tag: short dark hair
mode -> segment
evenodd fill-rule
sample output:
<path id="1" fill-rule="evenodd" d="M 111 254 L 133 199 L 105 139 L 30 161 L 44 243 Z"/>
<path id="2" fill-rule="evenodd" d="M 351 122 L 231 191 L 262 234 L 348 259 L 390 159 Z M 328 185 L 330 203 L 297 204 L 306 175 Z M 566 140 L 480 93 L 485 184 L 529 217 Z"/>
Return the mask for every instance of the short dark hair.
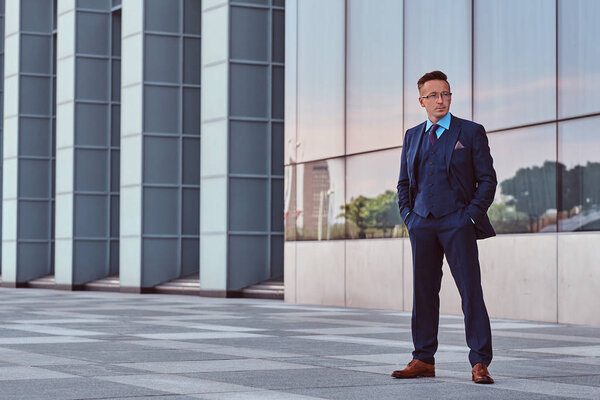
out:
<path id="1" fill-rule="evenodd" d="M 437 70 L 435 71 L 429 72 L 425 74 L 418 80 L 417 84 L 419 91 L 423 85 L 428 81 L 433 80 L 441 80 L 445 81 L 448 85 L 450 88 L 450 84 L 447 80 L 447 75 L 441 71 Z"/>

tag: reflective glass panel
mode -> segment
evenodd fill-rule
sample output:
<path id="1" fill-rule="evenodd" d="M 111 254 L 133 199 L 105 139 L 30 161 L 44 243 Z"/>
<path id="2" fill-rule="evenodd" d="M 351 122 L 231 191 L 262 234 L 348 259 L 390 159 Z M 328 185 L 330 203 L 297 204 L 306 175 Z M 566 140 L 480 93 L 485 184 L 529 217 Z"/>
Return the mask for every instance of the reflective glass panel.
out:
<path id="1" fill-rule="evenodd" d="M 559 226 L 559 231 L 581 231 L 600 230 L 600 151 L 600 138 L 597 127 L 600 123 L 600 117 L 596 117 L 564 122 L 559 124 L 559 164 L 561 180 L 561 191 L 560 195 L 561 205 L 559 215 L 560 219 Z"/>
<path id="2" fill-rule="evenodd" d="M 297 165 L 296 221 L 297 231 L 297 240 L 323 240 L 344 239 L 345 223 L 345 193 L 344 189 L 345 181 L 345 175 L 344 171 L 345 163 L 344 159 L 338 158 Z"/>
<path id="3" fill-rule="evenodd" d="M 519 233 L 552 232 L 556 231 L 556 124 L 547 124 L 539 126 L 518 129 L 489 134 L 489 141 L 492 155 L 494 159 L 494 167 L 497 173 L 498 185 L 494 201 L 487 213 L 497 233 Z"/>
<path id="4" fill-rule="evenodd" d="M 473 118 L 489 130 L 493 130 L 552 120 L 556 118 L 556 25 L 555 0 L 476 0 L 474 6 L 474 113 Z"/>
<path id="5" fill-rule="evenodd" d="M 404 131 L 424 121 L 427 117 L 425 112 L 418 102 L 417 80 L 425 73 L 435 70 L 440 70 L 447 74 L 453 95 L 450 112 L 459 117 L 471 119 L 471 69 L 472 49 L 471 26 L 471 0 L 405 0 L 404 73 Z M 435 10 L 435 14 L 444 17 L 435 19 L 435 29 L 430 29 L 432 10 Z"/>
<path id="6" fill-rule="evenodd" d="M 346 161 L 347 175 L 345 212 L 346 222 L 346 238 L 351 239 L 360 239 L 383 238 L 408 236 L 399 214 L 396 186 L 400 163 L 400 156 L 401 148 L 348 157 Z"/>
<path id="7" fill-rule="evenodd" d="M 343 0 L 302 0 L 298 4 L 297 83 L 297 161 L 307 161 L 343 155 L 344 149 L 345 68 L 345 9 Z"/>
<path id="8" fill-rule="evenodd" d="M 394 0 L 349 0 L 348 5 L 347 54 L 346 153 L 353 153 L 402 145 L 402 47 L 403 43 L 402 30 L 402 2 Z"/>
<path id="9" fill-rule="evenodd" d="M 596 0 L 558 0 L 558 40 L 559 118 L 600 112 L 600 98 L 597 94 L 600 90 L 600 49 L 597 38 L 597 20 L 600 13 L 600 3 Z"/>

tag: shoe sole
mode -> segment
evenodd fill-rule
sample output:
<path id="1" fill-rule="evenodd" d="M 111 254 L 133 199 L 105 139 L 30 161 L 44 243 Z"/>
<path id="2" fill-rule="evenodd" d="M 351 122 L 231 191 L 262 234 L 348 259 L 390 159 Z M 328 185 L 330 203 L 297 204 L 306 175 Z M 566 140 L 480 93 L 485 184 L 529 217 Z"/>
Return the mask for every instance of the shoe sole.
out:
<path id="1" fill-rule="evenodd" d="M 475 381 L 475 379 L 473 375 L 472 376 L 472 381 L 477 384 L 494 384 L 494 380 L 493 379 L 489 380 Z"/>
<path id="2" fill-rule="evenodd" d="M 425 374 L 420 374 L 416 376 L 400 376 L 390 375 L 394 378 L 399 379 L 410 379 L 426 377 L 435 377 L 435 373 L 423 373 Z"/>

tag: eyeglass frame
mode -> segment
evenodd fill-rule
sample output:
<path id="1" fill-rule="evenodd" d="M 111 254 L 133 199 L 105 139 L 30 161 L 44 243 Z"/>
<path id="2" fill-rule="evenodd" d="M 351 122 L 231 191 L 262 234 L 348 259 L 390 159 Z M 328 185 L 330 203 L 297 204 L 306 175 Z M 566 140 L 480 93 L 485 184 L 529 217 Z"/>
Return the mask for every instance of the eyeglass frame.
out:
<path id="1" fill-rule="evenodd" d="M 434 93 L 424 96 L 420 96 L 420 98 L 427 100 L 432 99 L 432 100 L 436 99 L 435 100 L 441 96 L 443 101 L 444 100 L 447 100 L 451 98 L 452 94 L 451 92 L 441 92 L 439 93 Z"/>

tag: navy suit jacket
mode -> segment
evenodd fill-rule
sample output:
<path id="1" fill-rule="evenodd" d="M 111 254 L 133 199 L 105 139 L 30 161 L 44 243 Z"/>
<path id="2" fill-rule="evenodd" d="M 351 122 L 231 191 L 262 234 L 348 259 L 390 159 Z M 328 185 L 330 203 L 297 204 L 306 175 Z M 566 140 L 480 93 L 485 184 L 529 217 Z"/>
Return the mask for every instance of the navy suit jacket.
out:
<path id="1" fill-rule="evenodd" d="M 463 201 L 466 206 L 466 211 L 475 223 L 477 239 L 482 239 L 496 235 L 486 213 L 494 198 L 497 184 L 496 176 L 485 130 L 483 126 L 474 122 L 458 118 L 452 115 L 449 130 L 442 134 L 449 136 L 445 142 L 444 152 L 448 177 L 457 199 Z M 400 174 L 397 187 L 398 191 L 398 205 L 403 219 L 413 207 L 416 194 L 418 190 L 416 177 L 417 159 L 421 141 L 424 140 L 426 123 L 424 122 L 406 131 L 401 158 Z"/>

